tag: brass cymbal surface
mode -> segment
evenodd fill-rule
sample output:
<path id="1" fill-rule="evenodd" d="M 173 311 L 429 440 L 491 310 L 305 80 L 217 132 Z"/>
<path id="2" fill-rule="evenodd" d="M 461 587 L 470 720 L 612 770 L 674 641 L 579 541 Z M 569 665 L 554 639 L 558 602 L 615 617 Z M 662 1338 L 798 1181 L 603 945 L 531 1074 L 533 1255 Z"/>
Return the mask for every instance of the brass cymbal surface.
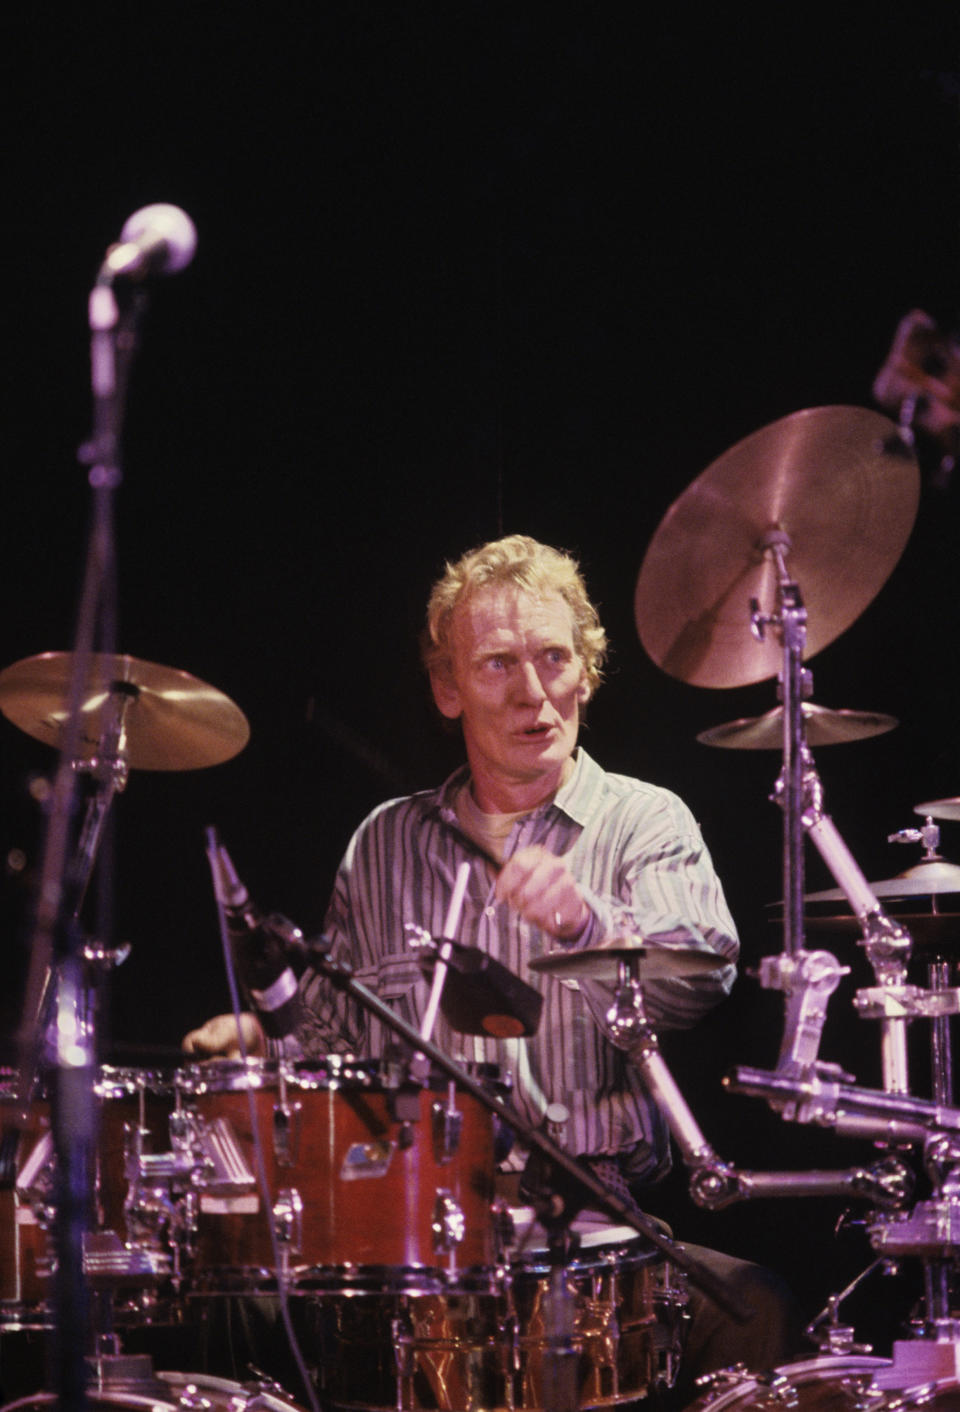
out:
<path id="1" fill-rule="evenodd" d="M 203 768 L 227 761 L 240 752 L 249 740 L 249 725 L 242 711 L 223 693 L 186 672 L 140 660 L 127 655 L 91 653 L 79 695 L 78 759 L 89 760 L 100 754 L 118 700 L 124 705 L 124 732 L 121 749 L 122 758 L 130 767 L 151 770 L 183 770 Z M 74 653 L 51 652 L 24 659 L 0 671 L 0 711 L 15 725 L 34 738 L 58 749 L 64 748 L 68 732 Z"/>
<path id="2" fill-rule="evenodd" d="M 904 551 L 920 501 L 917 459 L 893 421 L 869 409 L 832 405 L 797 412 L 746 437 L 708 467 L 671 506 L 648 547 L 636 585 L 635 618 L 640 640 L 652 660 L 670 675 L 695 686 L 720 687 L 745 685 L 777 675 L 782 665 L 782 651 L 775 630 L 758 640 L 752 631 L 750 602 L 755 598 L 765 614 L 778 607 L 777 570 L 763 540 L 773 531 L 788 536 L 787 568 L 808 613 L 804 657 L 812 657 L 851 625 L 876 595 Z"/>
<path id="3" fill-rule="evenodd" d="M 701 974 L 725 967 L 729 962 L 713 953 L 690 947 L 660 947 L 639 942 L 628 945 L 607 946 L 580 950 L 556 950 L 530 960 L 528 964 L 532 970 L 564 979 L 616 982 L 620 974 L 620 965 L 624 962 L 637 967 L 641 978 L 651 979 L 676 978 Z"/>
<path id="4" fill-rule="evenodd" d="M 914 807 L 914 812 L 925 817 L 930 817 L 946 821 L 960 821 L 960 797 L 952 797 L 921 804 Z"/>
<path id="5" fill-rule="evenodd" d="M 805 702 L 802 706 L 806 741 L 812 747 L 848 743 L 889 732 L 899 724 L 894 717 L 875 713 L 831 709 Z M 761 716 L 736 720 L 699 733 L 696 738 L 701 744 L 729 749 L 781 749 L 783 744 L 783 707 L 779 706 Z"/>
<path id="6" fill-rule="evenodd" d="M 947 893 L 960 893 L 960 867 L 943 859 L 936 858 L 924 861 L 908 869 L 892 878 L 869 883 L 870 890 L 879 898 L 936 895 Z M 811 902 L 846 901 L 846 895 L 841 889 L 835 888 L 805 895 L 804 901 Z"/>

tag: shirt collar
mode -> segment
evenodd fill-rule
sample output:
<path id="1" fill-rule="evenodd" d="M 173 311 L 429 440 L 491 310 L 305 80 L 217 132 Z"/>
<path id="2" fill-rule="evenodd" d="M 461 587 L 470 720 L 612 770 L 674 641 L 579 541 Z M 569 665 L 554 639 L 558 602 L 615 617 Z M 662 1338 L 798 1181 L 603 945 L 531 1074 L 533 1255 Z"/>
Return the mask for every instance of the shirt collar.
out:
<path id="1" fill-rule="evenodd" d="M 592 803 L 595 798 L 595 786 L 602 771 L 582 747 L 578 745 L 574 759 L 574 770 L 569 780 L 560 788 L 555 796 L 532 812 L 535 816 L 544 813 L 555 807 L 565 814 L 575 823 L 584 826 L 593 812 Z M 469 779 L 469 766 L 464 764 L 451 774 L 439 789 L 437 799 L 437 806 L 442 817 L 448 822 L 457 823 L 455 804 L 457 794 Z"/>

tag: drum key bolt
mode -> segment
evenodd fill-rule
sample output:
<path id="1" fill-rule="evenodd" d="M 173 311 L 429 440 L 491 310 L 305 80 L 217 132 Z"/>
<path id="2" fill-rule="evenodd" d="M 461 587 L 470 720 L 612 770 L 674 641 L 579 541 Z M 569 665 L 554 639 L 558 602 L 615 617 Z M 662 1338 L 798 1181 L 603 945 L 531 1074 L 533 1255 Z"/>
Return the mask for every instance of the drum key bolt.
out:
<path id="1" fill-rule="evenodd" d="M 450 1162 L 459 1149 L 463 1122 L 462 1114 L 452 1106 L 435 1101 L 431 1109 L 434 1155 L 436 1162 L 440 1165 Z"/>

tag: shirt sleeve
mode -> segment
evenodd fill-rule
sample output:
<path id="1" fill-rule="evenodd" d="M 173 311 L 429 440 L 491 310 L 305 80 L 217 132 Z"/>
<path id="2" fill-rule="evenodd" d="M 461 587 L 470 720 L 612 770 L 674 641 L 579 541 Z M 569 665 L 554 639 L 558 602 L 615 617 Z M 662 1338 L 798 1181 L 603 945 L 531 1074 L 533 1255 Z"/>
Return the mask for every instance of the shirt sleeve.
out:
<path id="1" fill-rule="evenodd" d="M 574 945 L 579 949 L 598 947 L 620 938 L 631 938 L 658 949 L 693 949 L 705 952 L 705 969 L 685 978 L 671 977 L 644 983 L 647 1017 L 660 1028 L 684 1028 L 692 1025 L 730 992 L 735 979 L 739 945 L 736 929 L 702 834 L 687 806 L 669 791 L 659 791 L 654 809 L 623 809 L 621 817 L 609 825 L 618 838 L 612 859 L 594 870 L 582 887 L 592 917 Z M 584 991 L 596 1016 L 601 1001 L 604 1014 L 610 999 L 610 986 L 584 981 Z M 601 887 L 590 885 L 599 871 Z M 717 966 L 707 957 L 723 962 Z"/>

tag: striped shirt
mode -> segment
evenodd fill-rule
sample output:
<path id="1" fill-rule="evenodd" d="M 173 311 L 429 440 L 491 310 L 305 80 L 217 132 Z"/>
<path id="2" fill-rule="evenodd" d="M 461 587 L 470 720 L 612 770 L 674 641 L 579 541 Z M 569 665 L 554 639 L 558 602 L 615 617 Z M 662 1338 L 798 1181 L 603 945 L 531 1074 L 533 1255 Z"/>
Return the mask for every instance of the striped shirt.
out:
<path id="1" fill-rule="evenodd" d="M 452 1033 L 438 1017 L 433 1042 L 459 1060 L 493 1063 L 512 1078 L 511 1104 L 531 1126 L 541 1123 L 548 1105 L 562 1103 L 571 1115 L 558 1140 L 574 1155 L 628 1153 L 631 1178 L 651 1181 L 668 1169 L 669 1147 L 665 1125 L 638 1072 L 603 1033 L 611 988 L 591 980 L 560 979 L 532 971 L 526 961 L 557 948 L 559 943 L 494 898 L 495 873 L 458 823 L 455 798 L 470 777 L 465 766 L 439 788 L 385 803 L 372 812 L 353 836 L 339 870 L 325 926 L 336 956 L 350 965 L 356 977 L 419 1031 L 430 988 L 404 929 L 410 923 L 442 938 L 458 869 L 465 860 L 472 862 L 456 940 L 486 951 L 545 996 L 539 1031 L 531 1038 L 496 1040 Z M 602 770 L 580 747 L 572 776 L 551 800 L 515 822 L 506 843 L 505 856 L 533 843 L 565 856 L 590 908 L 589 922 L 575 943 L 578 949 L 627 935 L 661 947 L 699 948 L 723 957 L 729 964 L 687 979 L 662 979 L 645 984 L 646 1012 L 657 1029 L 689 1026 L 726 994 L 733 983 L 738 946 L 735 928 L 699 828 L 682 800 L 663 788 Z M 381 1025 L 309 968 L 300 979 L 304 1018 L 284 1049 L 310 1057 L 339 1051 L 375 1058 L 390 1039 Z"/>

